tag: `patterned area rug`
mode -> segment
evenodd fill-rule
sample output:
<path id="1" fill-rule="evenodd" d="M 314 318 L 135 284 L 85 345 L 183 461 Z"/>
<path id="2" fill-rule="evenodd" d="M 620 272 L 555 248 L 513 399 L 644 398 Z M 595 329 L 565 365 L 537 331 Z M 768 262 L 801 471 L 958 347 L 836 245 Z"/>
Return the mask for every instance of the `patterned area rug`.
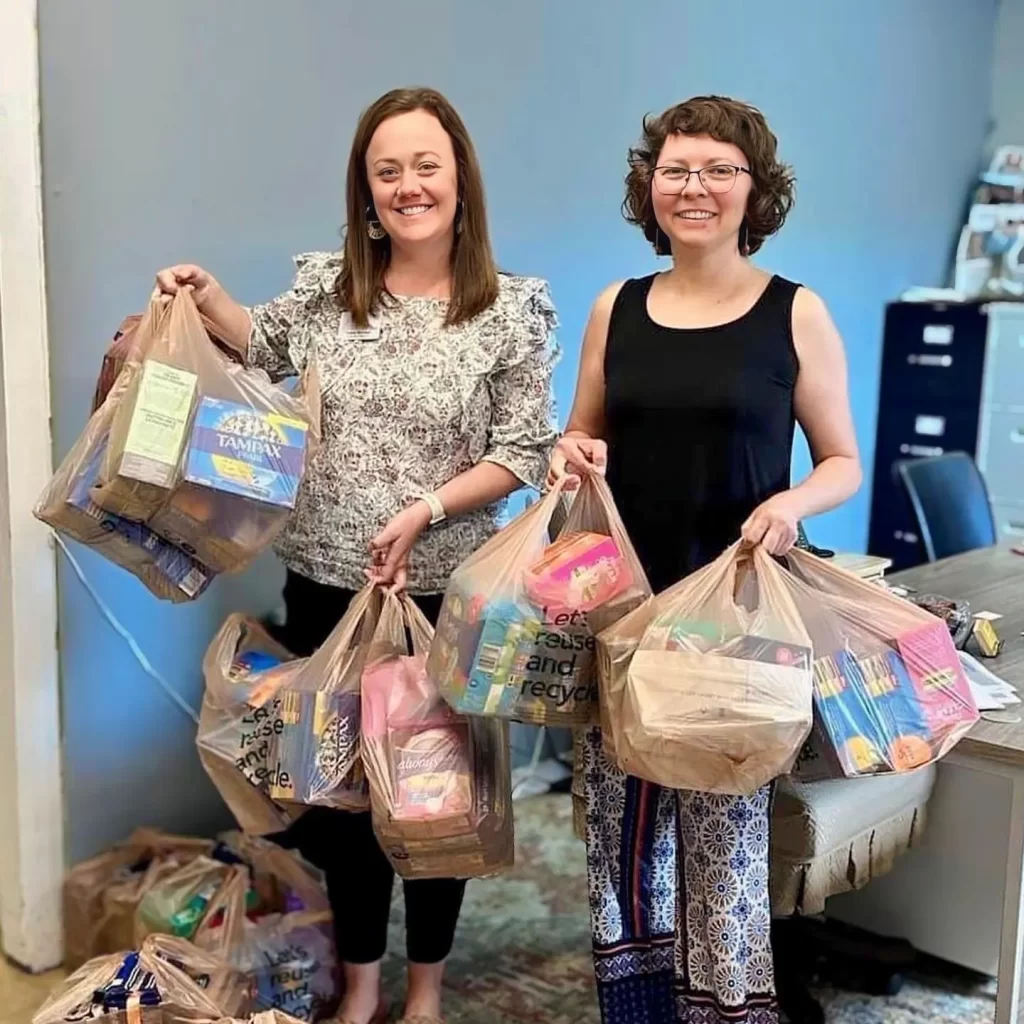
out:
<path id="1" fill-rule="evenodd" d="M 516 803 L 517 865 L 513 871 L 500 878 L 470 883 L 456 944 L 447 973 L 446 1010 L 450 1024 L 599 1024 L 589 948 L 589 927 L 584 846 L 572 835 L 570 798 L 546 794 Z M 824 989 L 816 993 L 826 1006 L 829 1024 L 991 1024 L 994 1010 L 994 989 L 951 982 L 948 970 L 911 976 L 898 996 L 880 997 Z M 401 954 L 405 947 L 399 886 L 391 926 L 391 955 L 386 966 L 388 987 L 397 1002 L 402 994 Z"/>

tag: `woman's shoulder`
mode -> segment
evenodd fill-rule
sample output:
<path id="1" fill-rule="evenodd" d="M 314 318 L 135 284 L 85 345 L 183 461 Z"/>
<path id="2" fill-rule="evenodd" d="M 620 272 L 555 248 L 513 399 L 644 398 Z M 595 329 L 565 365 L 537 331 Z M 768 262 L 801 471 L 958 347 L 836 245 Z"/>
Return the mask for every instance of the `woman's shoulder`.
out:
<path id="1" fill-rule="evenodd" d="M 343 257 L 340 251 L 309 251 L 293 255 L 293 261 L 295 268 L 295 290 L 311 293 L 321 291 L 327 294 L 335 294 L 337 281 L 343 267 Z"/>
<path id="2" fill-rule="evenodd" d="M 551 294 L 549 284 L 544 278 L 512 274 L 503 272 L 499 276 L 499 293 L 491 311 L 501 316 L 516 319 L 532 320 L 539 319 L 545 322 L 549 330 L 554 330 L 558 325 L 557 314 Z"/>

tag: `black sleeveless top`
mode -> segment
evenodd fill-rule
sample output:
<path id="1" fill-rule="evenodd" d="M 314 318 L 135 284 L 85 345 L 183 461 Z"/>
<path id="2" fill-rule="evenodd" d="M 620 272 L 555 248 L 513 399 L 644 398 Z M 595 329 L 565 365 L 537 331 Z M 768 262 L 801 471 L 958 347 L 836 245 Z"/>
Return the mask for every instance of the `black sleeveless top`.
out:
<path id="1" fill-rule="evenodd" d="M 741 525 L 759 503 L 790 486 L 790 467 L 795 418 L 793 401 L 798 365 L 792 334 L 792 305 L 798 285 L 775 275 L 749 312 L 724 325 L 692 329 L 668 328 L 655 323 L 647 312 L 647 300 L 655 275 L 625 282 L 612 307 L 605 357 L 605 435 L 609 448 L 607 478 L 626 527 L 656 593 L 714 559 L 739 536 Z"/>

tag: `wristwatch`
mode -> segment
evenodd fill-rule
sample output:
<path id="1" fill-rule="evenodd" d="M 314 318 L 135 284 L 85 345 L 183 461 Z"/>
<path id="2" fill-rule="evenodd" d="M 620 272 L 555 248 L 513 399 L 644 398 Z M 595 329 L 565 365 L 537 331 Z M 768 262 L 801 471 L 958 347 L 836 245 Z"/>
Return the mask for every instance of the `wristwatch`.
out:
<path id="1" fill-rule="evenodd" d="M 425 493 L 417 496 L 417 500 L 423 501 L 428 507 L 431 513 L 429 525 L 433 526 L 445 520 L 447 515 L 444 507 L 437 495 L 433 493 Z"/>

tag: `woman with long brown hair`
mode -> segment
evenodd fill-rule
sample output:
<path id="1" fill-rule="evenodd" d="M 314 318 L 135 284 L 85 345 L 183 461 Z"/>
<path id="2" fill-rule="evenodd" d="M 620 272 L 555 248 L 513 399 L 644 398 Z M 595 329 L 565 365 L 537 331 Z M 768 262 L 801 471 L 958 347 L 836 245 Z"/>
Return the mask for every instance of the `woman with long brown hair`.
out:
<path id="1" fill-rule="evenodd" d="M 167 294 L 191 286 L 200 309 L 246 360 L 277 379 L 298 373 L 314 351 L 323 386 L 323 443 L 303 483 L 295 510 L 276 547 L 287 568 L 285 644 L 297 655 L 307 655 L 322 643 L 368 578 L 408 592 L 435 622 L 450 572 L 496 530 L 505 497 L 525 484 L 541 485 L 555 437 L 551 388 L 556 318 L 547 287 L 541 280 L 498 273 L 490 246 L 480 169 L 466 127 L 448 101 L 431 89 L 399 89 L 380 98 L 361 116 L 352 145 L 347 181 L 347 227 L 343 252 L 300 255 L 293 289 L 264 305 L 242 308 L 206 270 L 187 264 L 159 272 L 157 288 Z M 384 1018 L 379 966 L 385 950 L 393 871 L 374 838 L 369 814 L 314 808 L 295 824 L 291 838 L 326 874 L 347 988 L 339 1014 L 345 1024 L 364 1024 Z M 406 881 L 408 980 L 404 1018 L 422 1024 L 439 1021 L 443 964 L 451 948 L 465 886 L 459 879 Z"/>
<path id="2" fill-rule="evenodd" d="M 805 288 L 759 268 L 748 259 L 782 226 L 793 200 L 793 176 L 777 155 L 776 139 L 759 110 L 733 99 L 698 96 L 645 120 L 641 144 L 631 151 L 624 211 L 660 255 L 672 256 L 670 269 L 610 286 L 597 299 L 586 329 L 572 414 L 552 459 L 550 478 L 604 471 L 653 588 L 659 592 L 711 561 L 739 538 L 779 556 L 793 546 L 800 520 L 835 507 L 856 492 L 861 474 L 849 402 L 843 344 L 822 300 Z M 595 961 L 604 1024 L 774 1024 L 778 1019 L 773 980 L 768 883 L 770 785 L 749 797 L 668 790 L 621 772 L 604 754 L 599 728 L 581 742 Z M 794 487 L 789 476 L 795 423 L 807 435 L 815 469 Z"/>

